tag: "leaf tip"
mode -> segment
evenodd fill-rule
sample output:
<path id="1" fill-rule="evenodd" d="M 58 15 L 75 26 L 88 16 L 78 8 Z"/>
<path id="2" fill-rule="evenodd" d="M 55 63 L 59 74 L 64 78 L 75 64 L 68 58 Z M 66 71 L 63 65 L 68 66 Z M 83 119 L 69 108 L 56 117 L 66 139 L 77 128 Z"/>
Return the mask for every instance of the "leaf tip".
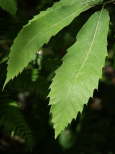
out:
<path id="1" fill-rule="evenodd" d="M 3 86 L 2 91 L 4 90 L 9 81 L 6 77 L 6 79 L 5 82 Z"/>

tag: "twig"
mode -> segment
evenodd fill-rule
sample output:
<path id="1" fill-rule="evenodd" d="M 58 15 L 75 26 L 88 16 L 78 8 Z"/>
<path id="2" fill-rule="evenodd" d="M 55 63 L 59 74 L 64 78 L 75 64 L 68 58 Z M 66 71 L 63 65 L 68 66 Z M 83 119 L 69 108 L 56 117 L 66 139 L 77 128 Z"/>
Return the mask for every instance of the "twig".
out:
<path id="1" fill-rule="evenodd" d="M 105 1 L 104 6 L 108 4 L 113 3 L 115 2 L 115 0 L 110 0 L 106 2 Z"/>

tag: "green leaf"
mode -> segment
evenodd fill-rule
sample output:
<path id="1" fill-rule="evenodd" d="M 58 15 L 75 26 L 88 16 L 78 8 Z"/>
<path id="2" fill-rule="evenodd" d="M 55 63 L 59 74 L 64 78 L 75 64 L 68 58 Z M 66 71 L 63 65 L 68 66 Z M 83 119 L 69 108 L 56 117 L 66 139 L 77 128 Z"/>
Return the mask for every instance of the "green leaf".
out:
<path id="1" fill-rule="evenodd" d="M 34 142 L 32 132 L 29 126 L 28 125 L 27 121 L 26 121 L 24 116 L 21 111 L 18 103 L 16 102 L 8 102 L 10 103 L 4 102 L 6 103 L 0 103 L 0 110 L 1 108 L 0 117 L 0 128 L 4 128 L 2 129 L 10 135 L 22 137 L 23 140 L 24 138 L 26 145 L 27 143 L 28 149 L 29 150 L 31 150 L 33 146 Z"/>
<path id="2" fill-rule="evenodd" d="M 55 131 L 55 136 L 57 137 L 64 128 L 70 123 L 73 118 L 76 118 L 78 112 L 82 110 L 83 104 L 87 102 L 89 97 L 92 95 L 93 89 L 97 87 L 98 83 L 98 80 L 101 75 L 102 65 L 103 67 L 105 57 L 107 53 L 107 38 L 109 23 L 109 17 L 108 12 L 107 10 L 103 10 L 93 14 L 86 23 L 81 29 L 77 36 L 77 40 L 75 44 L 70 48 L 69 48 L 68 52 L 64 57 L 62 66 L 56 71 L 56 74 L 53 81 L 51 85 L 51 90 L 49 95 L 50 97 L 50 101 L 52 117 L 52 121 L 54 125 Z"/>
<path id="3" fill-rule="evenodd" d="M 15 77 L 16 76 L 23 71 L 23 70 L 33 58 L 33 57 L 37 51 L 39 49 L 46 43 L 47 43 L 52 36 L 56 35 L 59 31 L 72 22 L 72 20 L 82 12 L 88 9 L 94 5 L 100 3 L 98 2 L 102 2 L 102 0 L 88 0 L 88 2 L 86 2 L 86 0 L 62 0 L 59 2 L 55 3 L 55 5 L 47 10 L 42 12 L 31 20 L 29 22 L 26 26 L 25 25 L 21 31 L 20 31 L 11 48 L 11 51 L 9 56 L 8 67 L 7 80 L 6 78 L 5 84 Z"/>
<path id="4" fill-rule="evenodd" d="M 0 0 L 0 7 L 10 13 L 10 14 L 15 15 L 17 10 L 17 7 L 16 0 Z"/>

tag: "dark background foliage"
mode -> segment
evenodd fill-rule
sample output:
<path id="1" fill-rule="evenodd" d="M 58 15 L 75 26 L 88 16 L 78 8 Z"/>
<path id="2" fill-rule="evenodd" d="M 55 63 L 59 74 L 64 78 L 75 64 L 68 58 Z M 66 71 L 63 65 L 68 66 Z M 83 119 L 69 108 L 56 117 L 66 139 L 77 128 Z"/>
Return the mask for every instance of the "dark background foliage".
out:
<path id="1" fill-rule="evenodd" d="M 6 75 L 6 71 L 8 55 L 10 51 L 10 47 L 12 44 L 14 39 L 24 24 L 35 15 L 53 5 L 57 0 L 18 0 L 18 10 L 15 18 L 0 8 L 0 152 L 25 152 L 31 153 L 70 154 L 78 154 L 91 153 L 100 154 L 102 153 L 113 154 L 115 150 L 114 142 L 115 138 L 115 85 L 114 54 L 115 46 L 114 48 L 115 34 L 115 4 L 111 3 L 106 6 L 109 9 L 111 17 L 110 29 L 108 41 L 108 54 L 103 71 L 102 79 L 100 79 L 98 89 L 94 91 L 93 97 L 89 99 L 88 103 L 84 107 L 83 112 L 78 114 L 78 117 L 74 120 L 55 141 L 54 136 L 54 132 L 51 120 L 51 116 L 49 112 L 50 106 L 48 106 L 49 100 L 47 96 L 49 92 L 49 86 L 54 75 L 55 75 L 54 71 L 62 64 L 61 58 L 66 54 L 66 49 L 74 43 L 77 33 L 88 18 L 94 11 L 99 10 L 101 6 L 97 6 L 83 13 L 68 26 L 65 28 L 54 37 L 52 37 L 48 44 L 45 44 L 43 48 L 46 54 L 41 55 L 37 54 L 35 58 L 21 74 L 7 85 L 3 91 L 2 89 Z"/>

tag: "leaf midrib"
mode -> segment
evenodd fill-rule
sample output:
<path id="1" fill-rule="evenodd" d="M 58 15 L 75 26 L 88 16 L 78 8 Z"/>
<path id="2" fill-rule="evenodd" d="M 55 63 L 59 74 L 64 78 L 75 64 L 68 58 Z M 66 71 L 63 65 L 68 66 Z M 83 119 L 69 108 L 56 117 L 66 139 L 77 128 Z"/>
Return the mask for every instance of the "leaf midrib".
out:
<path id="1" fill-rule="evenodd" d="M 77 76 L 76 75 L 75 76 L 76 72 L 75 72 L 73 79 L 74 82 L 77 78 L 78 80 L 79 75 L 80 77 L 81 71 L 87 61 L 90 54 L 92 50 L 93 45 L 96 37 L 96 33 L 97 33 L 100 21 L 100 19 L 102 14 L 103 8 L 100 13 L 96 27 L 93 39 L 92 40 L 91 45 L 88 50 L 87 55 L 85 58 L 85 59 L 77 72 Z M 71 103 L 73 110 L 75 113 L 76 115 L 75 105 L 71 100 Z M 73 84 L 70 89 L 69 87 L 70 91 L 68 94 L 71 93 L 71 92 L 73 88 Z M 69 98 L 69 95 L 68 96 Z"/>
<path id="2" fill-rule="evenodd" d="M 87 62 L 90 55 L 92 51 L 93 46 L 95 42 L 96 35 L 98 30 L 99 25 L 101 16 L 103 11 L 103 9 L 102 9 L 99 16 L 97 24 L 93 38 L 90 46 L 89 47 L 88 51 L 82 64 L 78 70 L 76 74 L 78 75 L 74 76 L 76 80 L 77 79 L 78 79 L 82 71 L 81 71 L 84 67 Z"/>

